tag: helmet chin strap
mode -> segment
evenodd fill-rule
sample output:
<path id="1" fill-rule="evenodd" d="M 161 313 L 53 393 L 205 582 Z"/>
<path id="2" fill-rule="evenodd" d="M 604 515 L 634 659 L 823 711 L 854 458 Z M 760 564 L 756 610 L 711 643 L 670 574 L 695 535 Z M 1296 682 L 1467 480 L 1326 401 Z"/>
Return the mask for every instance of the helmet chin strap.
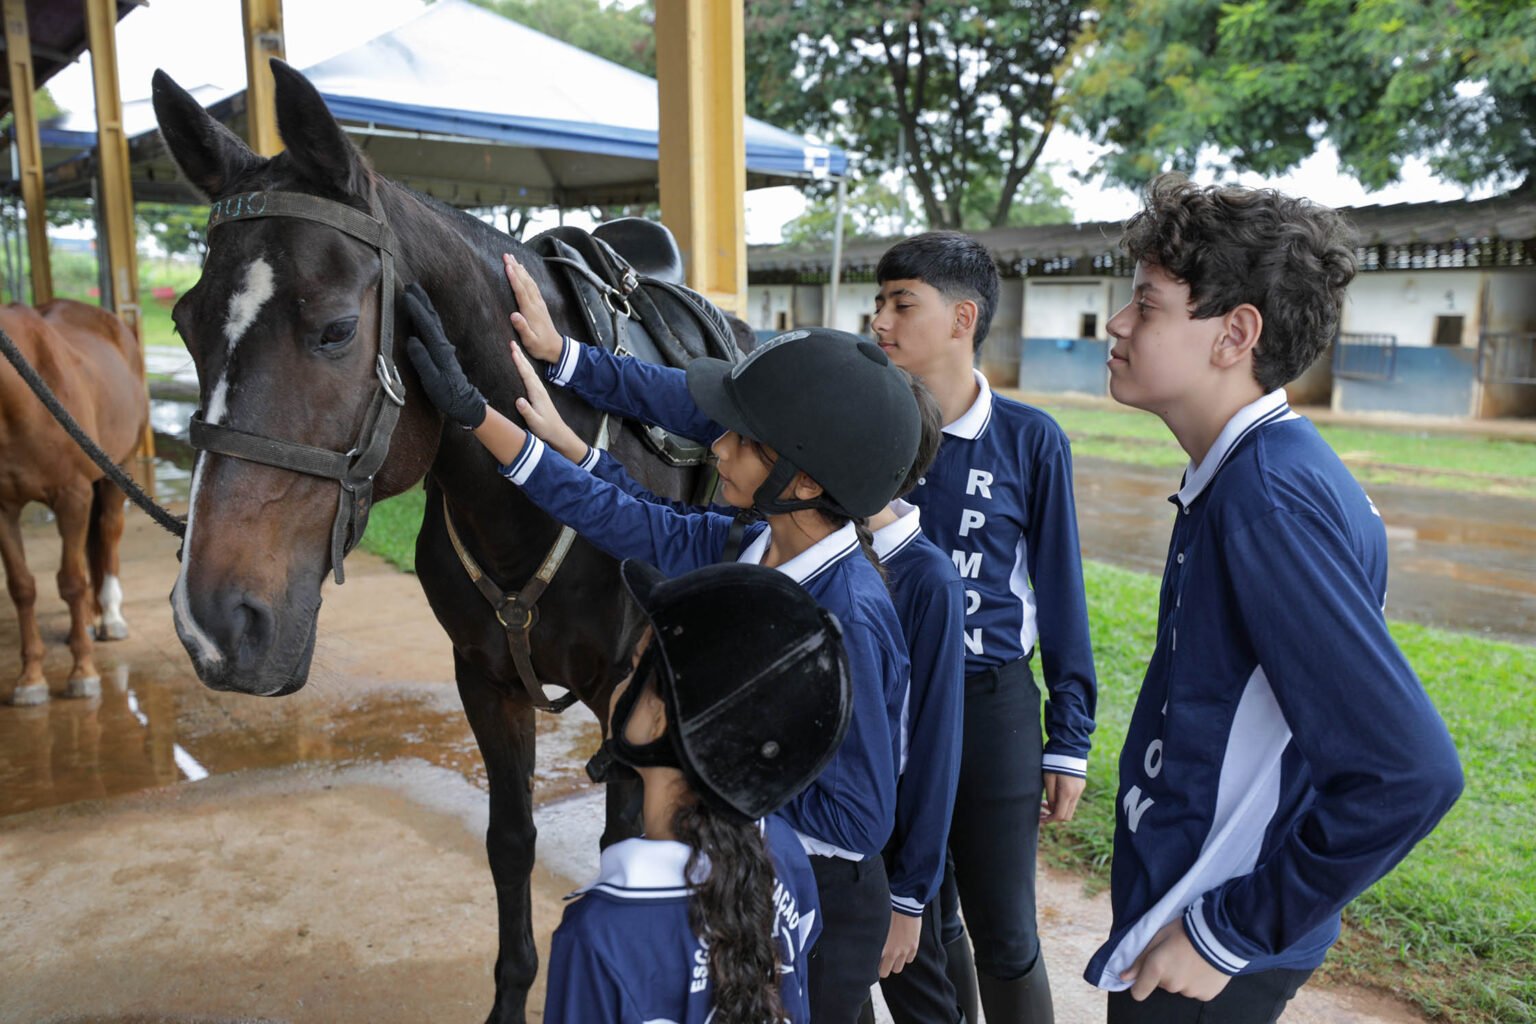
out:
<path id="1" fill-rule="evenodd" d="M 800 470 L 780 453 L 775 461 L 767 477 L 754 493 L 752 509 L 765 516 L 782 514 L 809 509 L 817 509 L 847 518 L 853 518 L 829 497 L 823 494 L 811 499 L 785 499 L 781 497 Z"/>

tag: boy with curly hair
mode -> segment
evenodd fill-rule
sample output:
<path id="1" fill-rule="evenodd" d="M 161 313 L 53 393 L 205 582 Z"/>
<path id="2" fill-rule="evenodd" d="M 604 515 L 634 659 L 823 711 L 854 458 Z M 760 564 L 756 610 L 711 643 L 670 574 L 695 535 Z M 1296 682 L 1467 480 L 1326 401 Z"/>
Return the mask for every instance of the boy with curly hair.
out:
<path id="1" fill-rule="evenodd" d="M 1289 408 L 1283 388 L 1324 352 L 1337 330 L 1344 293 L 1357 268 L 1347 227 L 1335 212 L 1268 190 L 1197 186 L 1171 174 L 1154 180 L 1120 243 L 1137 262 L 1132 300 L 1110 320 L 1110 391 L 1119 402 L 1159 415 L 1188 454 L 1161 591 L 1157 639 L 1122 750 L 1112 875 L 1113 930 L 1084 973 L 1090 983 L 1110 990 L 1110 1024 L 1212 1020 L 1242 1024 L 1274 1021 L 1339 936 L 1341 909 L 1399 862 L 1437 823 L 1461 792 L 1462 776 L 1451 738 L 1384 622 L 1388 543 L 1379 512 L 1312 425 Z"/>

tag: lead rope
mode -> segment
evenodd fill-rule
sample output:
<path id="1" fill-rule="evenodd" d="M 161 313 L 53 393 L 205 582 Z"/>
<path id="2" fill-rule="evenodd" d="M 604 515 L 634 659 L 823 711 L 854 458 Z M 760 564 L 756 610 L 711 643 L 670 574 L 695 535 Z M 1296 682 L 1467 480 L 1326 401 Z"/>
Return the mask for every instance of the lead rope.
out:
<path id="1" fill-rule="evenodd" d="M 4 331 L 0 329 L 0 347 L 6 358 L 63 429 L 82 450 L 130 499 L 159 525 L 179 538 L 185 536 L 186 520 L 173 514 L 157 503 L 102 450 L 83 430 L 63 406 L 31 365 L 26 362 L 14 342 Z"/>

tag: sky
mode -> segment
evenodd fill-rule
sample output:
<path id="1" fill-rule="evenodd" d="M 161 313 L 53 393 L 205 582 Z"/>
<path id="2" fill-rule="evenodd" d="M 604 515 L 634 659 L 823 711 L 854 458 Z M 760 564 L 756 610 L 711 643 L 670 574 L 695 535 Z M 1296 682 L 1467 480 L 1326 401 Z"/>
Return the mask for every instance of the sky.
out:
<path id="1" fill-rule="evenodd" d="M 201 85 L 221 86 L 222 94 L 245 87 L 240 0 L 150 0 L 150 5 L 128 15 L 118 26 L 118 54 L 121 96 L 125 103 L 148 97 L 152 72 L 160 67 L 189 90 Z M 385 32 L 424 10 L 423 0 L 285 0 L 284 11 L 285 42 L 288 61 L 301 69 Z M 1287 175 L 1266 179 L 1256 175 L 1241 175 L 1232 180 L 1251 185 L 1269 185 L 1333 207 L 1456 199 L 1467 195 L 1459 186 L 1438 180 L 1421 161 L 1408 161 L 1401 183 L 1371 194 L 1338 170 L 1336 154 L 1325 148 Z M 1077 220 L 1117 220 L 1138 208 L 1134 192 L 1077 180 L 1073 172 L 1085 172 L 1097 154 L 1096 147 L 1081 137 L 1058 129 L 1047 144 L 1041 159 L 1064 189 Z M 804 210 L 805 200 L 796 188 L 775 188 L 749 192 L 745 200 L 748 243 L 760 244 L 778 242 L 783 225 Z M 89 54 L 48 83 L 56 101 L 66 110 L 88 118 L 93 105 Z M 556 223 L 552 212 L 530 224 L 530 233 Z M 583 223 L 584 218 L 571 217 L 567 223 Z"/>

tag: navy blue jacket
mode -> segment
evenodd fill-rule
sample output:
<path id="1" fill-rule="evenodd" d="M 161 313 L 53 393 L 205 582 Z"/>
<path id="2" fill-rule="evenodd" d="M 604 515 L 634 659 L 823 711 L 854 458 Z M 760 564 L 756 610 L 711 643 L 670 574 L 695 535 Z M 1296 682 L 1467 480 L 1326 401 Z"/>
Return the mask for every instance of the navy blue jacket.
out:
<path id="1" fill-rule="evenodd" d="M 919 916 L 936 895 L 941 883 L 960 765 L 963 716 L 963 656 L 959 630 L 963 619 L 963 589 L 952 563 L 920 533 L 920 511 L 898 500 L 899 520 L 873 533 L 873 547 L 888 575 L 887 582 L 909 653 L 911 681 L 902 719 L 894 832 L 885 852 L 893 909 L 908 916 Z M 658 497 L 635 481 L 615 458 L 606 452 L 589 456 L 594 473 L 642 500 L 666 505 L 681 511 L 694 511 L 691 506 Z"/>
<path id="2" fill-rule="evenodd" d="M 944 427 L 944 441 L 929 472 L 906 499 L 921 509 L 923 533 L 952 559 L 964 582 L 966 602 L 964 637 L 967 676 L 1028 656 L 1038 641 L 1046 693 L 1043 771 L 1085 777 L 1096 703 L 1096 688 L 1076 519 L 1069 443 L 1058 425 L 1043 411 L 993 394 L 983 375 L 975 374 L 982 393 L 960 418 Z"/>
<path id="3" fill-rule="evenodd" d="M 895 827 L 886 858 L 893 910 L 917 917 L 936 896 L 941 883 L 961 762 L 964 686 L 964 660 L 961 636 L 964 608 L 963 586 L 951 561 L 920 533 L 920 511 L 900 500 L 894 504 L 901 518 L 874 533 L 873 546 L 887 572 L 889 588 L 906 641 L 911 665 L 911 683 L 905 733 L 907 739 L 897 791 Z"/>
<path id="4" fill-rule="evenodd" d="M 1157 641 L 1123 747 L 1112 871 L 1113 932 L 1085 971 L 1088 982 L 1110 990 L 1128 987 L 1120 978 L 1159 928 L 1180 916 L 1193 944 L 1212 965 L 1228 974 L 1317 967 L 1338 935 L 1341 909 L 1400 861 L 1452 805 L 1463 785 L 1457 755 L 1444 725 L 1388 631 L 1383 612 L 1387 575 L 1387 533 L 1373 504 L 1310 423 L 1291 412 L 1279 390 L 1240 410 L 1173 499 L 1178 509 L 1161 591 Z"/>
<path id="5" fill-rule="evenodd" d="M 888 572 L 888 583 L 911 663 L 910 696 L 900 718 L 897 805 L 889 875 L 893 910 L 916 917 L 935 896 L 940 883 L 960 763 L 963 698 L 963 662 L 960 628 L 963 617 L 963 592 L 957 572 L 944 555 L 918 533 L 919 513 L 907 505 L 907 515 L 874 535 L 874 549 Z M 569 387 L 595 408 L 662 427 L 695 440 L 713 441 L 724 429 L 703 415 L 687 391 L 684 372 L 614 355 L 567 339 L 560 359 L 551 368 L 550 379 Z M 605 454 L 597 459 L 593 472 L 643 500 L 663 501 L 637 485 L 618 461 Z M 669 506 L 683 511 L 689 507 L 668 501 Z M 904 770 L 909 761 L 917 767 L 911 773 Z"/>
<path id="6" fill-rule="evenodd" d="M 693 932 L 688 919 L 689 890 L 684 876 L 690 848 L 678 842 L 629 839 L 602 851 L 600 878 L 575 894 L 552 938 L 544 1018 L 545 1024 L 651 1024 L 666 1020 L 678 1024 L 709 1024 L 715 998 L 708 968 L 708 951 Z M 774 935 L 781 963 L 781 994 L 788 1021 L 799 1024 L 809 1021 L 806 960 L 822 928 L 814 875 L 791 827 L 771 816 L 763 822 L 770 857 L 776 868 Z"/>
<path id="7" fill-rule="evenodd" d="M 901 708 L 905 702 L 910 670 L 894 610 L 882 579 L 862 553 L 851 523 L 776 568 L 802 585 L 841 624 L 853 688 L 853 718 L 841 747 L 816 780 L 781 812 L 800 834 L 809 851 L 857 859 L 880 853 L 893 827 Z M 733 519 L 711 512 L 687 514 L 642 500 L 586 472 L 531 435 L 520 454 L 501 471 L 546 512 L 613 557 L 641 559 L 671 577 L 719 561 L 723 558 Z M 765 523 L 749 527 L 741 562 L 760 563 L 770 539 Z"/>

